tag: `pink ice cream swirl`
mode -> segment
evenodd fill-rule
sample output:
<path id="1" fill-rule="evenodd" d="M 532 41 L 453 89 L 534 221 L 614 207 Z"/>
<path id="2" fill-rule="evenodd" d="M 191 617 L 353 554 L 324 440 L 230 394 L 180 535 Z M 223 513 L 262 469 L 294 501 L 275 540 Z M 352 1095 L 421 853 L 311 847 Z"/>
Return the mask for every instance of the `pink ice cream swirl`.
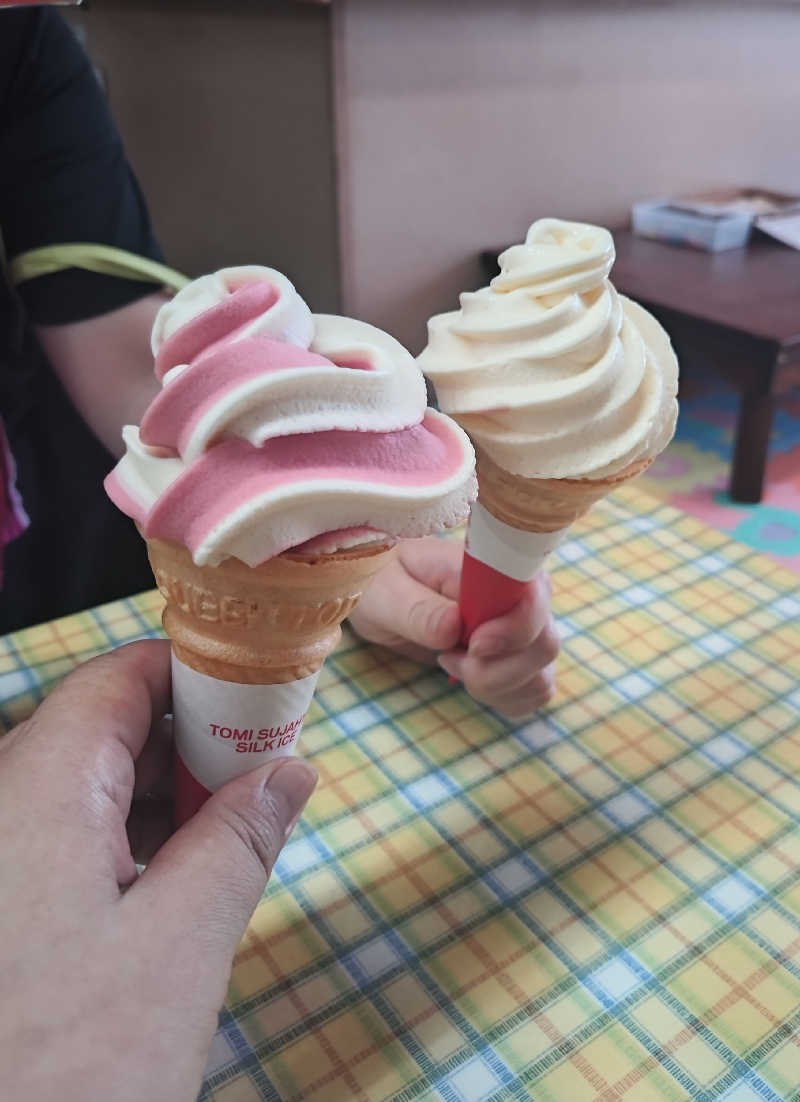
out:
<path id="1" fill-rule="evenodd" d="M 418 537 L 455 525 L 465 517 L 476 492 L 473 450 L 464 432 L 448 417 L 426 408 L 425 382 L 411 355 L 394 339 L 372 326 L 348 318 L 312 314 L 287 278 L 272 269 L 251 266 L 224 270 L 193 282 L 162 308 L 152 329 L 155 370 L 163 388 L 146 411 L 139 428 L 125 427 L 126 453 L 106 480 L 106 491 L 119 508 L 137 521 L 145 537 L 169 539 L 187 546 L 196 563 L 215 565 L 232 555 L 254 566 L 286 550 L 308 544 L 328 550 L 374 539 Z"/>

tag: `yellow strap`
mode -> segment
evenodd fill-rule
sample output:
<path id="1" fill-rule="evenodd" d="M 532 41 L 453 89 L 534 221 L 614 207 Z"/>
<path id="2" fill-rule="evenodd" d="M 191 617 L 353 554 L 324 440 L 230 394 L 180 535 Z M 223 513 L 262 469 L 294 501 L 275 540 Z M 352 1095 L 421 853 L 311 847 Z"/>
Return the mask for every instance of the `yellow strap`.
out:
<path id="1" fill-rule="evenodd" d="M 72 267 L 81 268 L 111 276 L 148 281 L 177 291 L 191 282 L 187 277 L 164 265 L 152 260 L 118 248 L 100 244 L 84 243 L 71 243 L 44 246 L 30 250 L 15 257 L 8 263 L 8 274 L 12 284 L 17 285 L 25 281 Z"/>

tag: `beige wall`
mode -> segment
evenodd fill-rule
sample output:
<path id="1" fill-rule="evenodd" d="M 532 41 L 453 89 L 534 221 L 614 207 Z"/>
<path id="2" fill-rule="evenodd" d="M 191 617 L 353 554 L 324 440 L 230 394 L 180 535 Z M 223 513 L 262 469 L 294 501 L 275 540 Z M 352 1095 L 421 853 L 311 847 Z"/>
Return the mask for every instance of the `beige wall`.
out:
<path id="1" fill-rule="evenodd" d="M 265 263 L 288 273 L 313 307 L 319 310 L 339 309 L 338 246 L 331 116 L 329 10 L 313 5 L 261 0 L 218 3 L 175 0 L 161 4 L 130 0 L 99 0 L 75 17 L 86 30 L 90 52 L 108 79 L 108 93 L 130 157 L 139 177 L 169 263 L 193 275 L 227 264 Z"/>
<path id="2" fill-rule="evenodd" d="M 724 184 L 756 183 L 800 192 L 800 144 L 794 139 L 800 107 L 800 3 L 678 0 L 335 0 L 330 8 L 281 0 L 99 0 L 77 17 L 87 28 L 91 52 L 108 74 L 110 98 L 170 262 L 192 274 L 225 264 L 258 261 L 286 270 L 318 311 L 339 308 L 341 278 L 344 310 L 388 328 L 415 349 L 422 343 L 428 314 L 455 306 L 457 291 L 479 284 L 478 250 L 520 239 L 530 221 L 545 213 L 622 224 L 635 197 Z M 331 20 L 336 100 L 331 99 Z"/>
<path id="3" fill-rule="evenodd" d="M 346 310 L 387 328 L 412 346 L 419 346 L 428 314 L 455 306 L 457 292 L 481 281 L 475 257 L 479 249 L 520 239 L 530 221 L 546 213 L 622 225 L 635 198 L 719 184 L 758 183 L 800 192 L 800 143 L 796 140 L 800 103 L 800 7 L 763 1 L 754 4 L 677 2 L 586 3 L 525 0 L 334 0 L 342 175 L 341 206 Z"/>

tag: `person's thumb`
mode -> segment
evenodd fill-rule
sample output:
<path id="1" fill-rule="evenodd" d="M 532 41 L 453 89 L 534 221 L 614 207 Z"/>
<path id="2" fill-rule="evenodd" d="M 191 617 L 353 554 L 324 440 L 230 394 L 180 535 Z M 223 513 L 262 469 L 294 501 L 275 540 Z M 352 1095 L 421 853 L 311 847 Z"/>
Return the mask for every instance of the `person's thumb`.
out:
<path id="1" fill-rule="evenodd" d="M 200 811 L 165 843 L 124 898 L 126 902 L 156 916 L 161 929 L 167 924 L 184 933 L 204 923 L 203 940 L 205 946 L 231 958 L 244 932 L 278 856 L 316 784 L 317 774 L 311 765 L 296 757 L 282 758 L 230 782 L 210 798 Z"/>

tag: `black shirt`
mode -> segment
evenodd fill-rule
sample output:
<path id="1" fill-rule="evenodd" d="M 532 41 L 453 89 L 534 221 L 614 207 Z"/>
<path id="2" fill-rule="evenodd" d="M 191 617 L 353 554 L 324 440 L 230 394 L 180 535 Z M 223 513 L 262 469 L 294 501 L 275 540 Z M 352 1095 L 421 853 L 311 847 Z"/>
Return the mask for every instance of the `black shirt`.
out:
<path id="1" fill-rule="evenodd" d="M 0 273 L 0 411 L 18 469 L 17 485 L 31 521 L 29 529 L 5 549 L 5 583 L 0 595 L 0 633 L 91 606 L 152 586 L 143 545 L 130 520 L 117 511 L 103 492 L 102 481 L 115 462 L 76 412 L 33 337 L 29 323 L 58 324 L 88 319 L 125 305 L 154 290 L 153 284 L 112 277 L 72 268 L 24 282 L 15 293 Z M 94 71 L 69 26 L 52 9 L 35 8 L 0 11 L 0 228 L 8 260 L 32 248 L 59 243 L 86 242 L 110 245 L 160 260 L 148 214 Z M 97 388 L 113 384 L 113 364 L 97 362 Z"/>

